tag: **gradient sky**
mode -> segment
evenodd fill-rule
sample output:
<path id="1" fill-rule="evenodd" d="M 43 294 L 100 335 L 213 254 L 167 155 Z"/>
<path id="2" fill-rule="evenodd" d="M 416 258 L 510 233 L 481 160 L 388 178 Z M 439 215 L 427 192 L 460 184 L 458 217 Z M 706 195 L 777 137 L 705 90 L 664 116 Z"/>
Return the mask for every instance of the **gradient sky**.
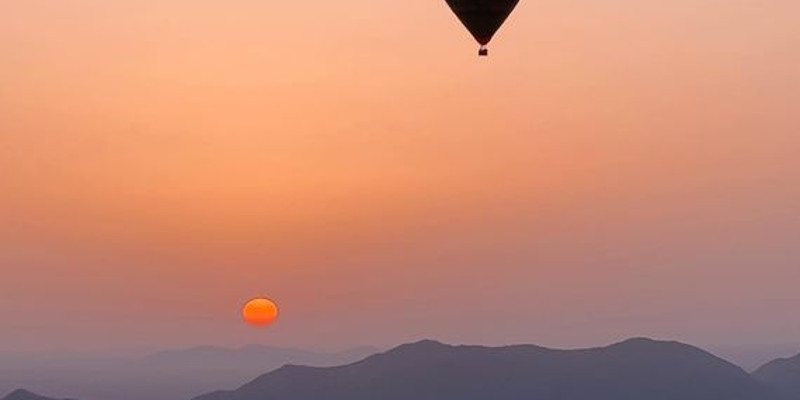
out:
<path id="1" fill-rule="evenodd" d="M 477 59 L 475 44 L 442 1 L 0 0 L 0 350 L 86 350 L 264 343 L 326 349 L 363 345 L 386 345 L 427 337 L 448 341 L 492 344 L 526 342 L 555 346 L 595 345 L 642 334 L 703 344 L 795 342 L 800 334 L 800 183 L 800 52 L 799 3 L 794 0 L 524 0 L 494 42 L 490 59 Z M 252 295 L 270 295 L 282 305 L 282 319 L 270 330 L 256 330 L 239 321 L 238 307 Z"/>

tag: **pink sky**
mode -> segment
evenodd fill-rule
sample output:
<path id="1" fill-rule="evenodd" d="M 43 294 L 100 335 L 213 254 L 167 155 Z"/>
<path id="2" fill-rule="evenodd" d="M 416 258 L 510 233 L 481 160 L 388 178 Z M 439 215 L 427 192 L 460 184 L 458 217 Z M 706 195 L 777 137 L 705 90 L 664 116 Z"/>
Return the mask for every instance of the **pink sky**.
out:
<path id="1" fill-rule="evenodd" d="M 630 0 L 524 1 L 493 43 L 490 59 L 477 59 L 475 44 L 442 1 L 353 0 L 346 2 L 136 0 L 0 1 L 0 350 L 148 347 L 259 343 L 325 348 L 394 343 L 428 337 L 454 342 L 489 343 L 531 342 L 556 346 L 592 345 L 641 334 L 704 343 L 785 343 L 799 337 L 800 223 L 800 112 L 799 3 L 785 0 L 636 1 Z M 282 306 L 281 321 L 269 330 L 255 330 L 238 321 L 238 305 L 259 293 L 274 297 Z"/>

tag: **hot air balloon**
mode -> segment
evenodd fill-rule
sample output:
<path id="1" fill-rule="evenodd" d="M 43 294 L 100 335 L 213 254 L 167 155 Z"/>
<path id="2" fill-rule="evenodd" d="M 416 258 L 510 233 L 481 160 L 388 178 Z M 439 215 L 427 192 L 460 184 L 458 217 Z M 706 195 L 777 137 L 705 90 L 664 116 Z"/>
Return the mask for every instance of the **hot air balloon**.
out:
<path id="1" fill-rule="evenodd" d="M 479 56 L 488 56 L 488 50 L 487 46 L 495 34 L 514 10 L 520 0 L 446 0 L 449 6 L 478 42 L 481 46 L 479 50 Z"/>

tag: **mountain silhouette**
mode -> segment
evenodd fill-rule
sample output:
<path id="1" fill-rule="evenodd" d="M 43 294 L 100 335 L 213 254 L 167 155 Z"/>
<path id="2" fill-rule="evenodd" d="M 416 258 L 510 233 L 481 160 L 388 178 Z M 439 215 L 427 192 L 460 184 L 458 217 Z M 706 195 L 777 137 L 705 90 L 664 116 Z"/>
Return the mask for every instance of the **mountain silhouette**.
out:
<path id="1" fill-rule="evenodd" d="M 736 365 L 741 367 L 746 371 L 751 373 L 773 360 L 784 357 L 787 355 L 795 354 L 800 346 L 798 343 L 775 343 L 771 344 L 740 344 L 736 345 L 732 344 L 711 346 L 705 349 L 713 354 L 731 362 Z"/>
<path id="2" fill-rule="evenodd" d="M 790 358 L 778 359 L 766 364 L 754 372 L 753 375 L 757 380 L 768 386 L 778 394 L 779 398 L 789 400 L 795 400 L 800 399 L 800 355 Z"/>
<path id="3" fill-rule="evenodd" d="M 1 399 L 3 400 L 57 400 L 57 399 L 41 396 L 23 389 L 19 389 L 14 391 L 6 396 Z M 66 400 L 71 400 L 69 399 L 63 399 Z"/>
<path id="4" fill-rule="evenodd" d="M 452 346 L 433 341 L 424 341 L 405 345 L 346 366 L 324 368 L 289 365 L 262 376 L 236 390 L 214 392 L 194 398 L 201 400 L 501 400 L 772 400 L 769 391 L 740 368 L 695 347 L 675 342 L 666 342 L 647 339 L 633 339 L 607 347 L 578 350 L 555 350 L 529 345 L 501 347 Z"/>
<path id="5" fill-rule="evenodd" d="M 328 353 L 260 345 L 249 345 L 239 348 L 228 348 L 208 346 L 165 351 L 141 357 L 117 358 L 101 358 L 62 356 L 32 356 L 18 355 L 10 358 L 0 354 L 0 394 L 21 387 L 37 392 L 50 393 L 62 393 L 84 400 L 185 400 L 213 390 L 235 388 L 266 372 L 274 370 L 288 363 L 318 366 L 333 366 L 351 363 L 376 353 L 377 349 L 366 347 L 339 352 Z"/>

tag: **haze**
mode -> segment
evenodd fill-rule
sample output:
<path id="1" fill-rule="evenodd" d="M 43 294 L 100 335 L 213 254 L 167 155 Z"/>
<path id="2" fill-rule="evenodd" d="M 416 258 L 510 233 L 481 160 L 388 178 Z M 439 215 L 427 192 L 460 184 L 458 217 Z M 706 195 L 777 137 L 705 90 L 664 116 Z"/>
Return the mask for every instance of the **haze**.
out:
<path id="1" fill-rule="evenodd" d="M 700 344 L 787 343 L 798 338 L 800 202 L 800 113 L 799 3 L 785 0 L 634 1 L 630 0 L 524 0 L 492 45 L 490 59 L 478 60 L 474 43 L 442 1 L 353 0 L 344 2 L 132 0 L 0 1 L 0 350 L 104 351 L 108 349 L 259 343 L 327 349 L 394 344 L 426 337 L 454 343 L 535 343 L 559 347 L 601 344 L 632 336 L 666 337 Z M 281 303 L 282 319 L 267 331 L 250 328 L 238 320 L 241 303 L 254 295 L 268 295 Z"/>

